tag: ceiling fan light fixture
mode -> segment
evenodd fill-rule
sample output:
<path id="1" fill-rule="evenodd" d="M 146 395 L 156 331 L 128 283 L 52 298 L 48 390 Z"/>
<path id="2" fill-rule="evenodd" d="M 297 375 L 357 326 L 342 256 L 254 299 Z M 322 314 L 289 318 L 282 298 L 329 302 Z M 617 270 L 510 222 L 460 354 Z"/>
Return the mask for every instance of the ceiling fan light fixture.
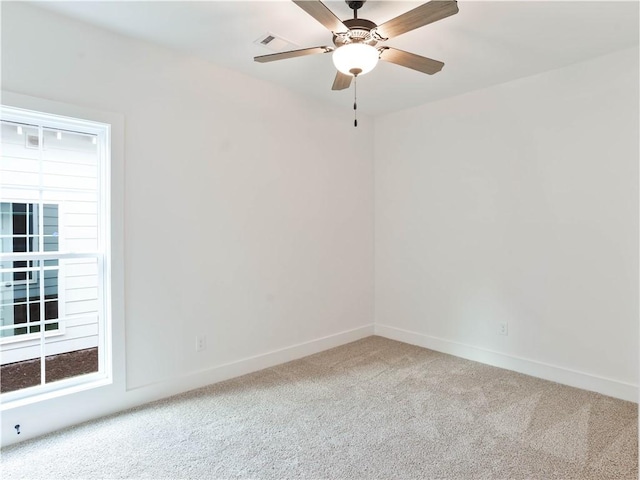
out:
<path id="1" fill-rule="evenodd" d="M 333 52 L 332 56 L 335 67 L 343 74 L 353 76 L 366 74 L 376 67 L 379 57 L 379 53 L 377 49 L 370 45 L 362 43 L 349 43 L 338 48 Z"/>

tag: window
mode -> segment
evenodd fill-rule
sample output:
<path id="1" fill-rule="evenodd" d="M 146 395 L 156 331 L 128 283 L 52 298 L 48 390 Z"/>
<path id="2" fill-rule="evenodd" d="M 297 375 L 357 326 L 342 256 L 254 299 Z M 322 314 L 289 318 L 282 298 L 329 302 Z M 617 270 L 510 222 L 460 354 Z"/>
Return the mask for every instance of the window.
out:
<path id="1" fill-rule="evenodd" d="M 104 124 L 2 106 L 0 174 L 0 390 L 4 402 L 110 378 L 108 342 L 110 320 L 108 314 L 109 285 L 107 281 L 109 220 L 107 183 L 109 163 L 109 126 Z"/>
<path id="2" fill-rule="evenodd" d="M 19 328 L 1 330 L 0 335 L 3 339 L 40 331 L 40 320 L 54 320 L 58 318 L 59 295 L 57 261 L 50 261 L 43 271 L 43 276 L 39 274 L 38 262 L 31 260 L 12 261 L 12 269 L 2 274 L 3 286 L 0 299 L 0 324 L 4 326 L 9 325 L 25 325 Z M 36 203 L 17 203 L 1 202 L 0 207 L 0 238 L 2 242 L 2 252 L 21 253 L 44 251 L 58 251 L 58 205 L 44 204 L 42 210 Z M 59 331 L 59 323 L 44 323 L 45 331 Z M 44 295 L 44 303 L 39 302 Z"/>

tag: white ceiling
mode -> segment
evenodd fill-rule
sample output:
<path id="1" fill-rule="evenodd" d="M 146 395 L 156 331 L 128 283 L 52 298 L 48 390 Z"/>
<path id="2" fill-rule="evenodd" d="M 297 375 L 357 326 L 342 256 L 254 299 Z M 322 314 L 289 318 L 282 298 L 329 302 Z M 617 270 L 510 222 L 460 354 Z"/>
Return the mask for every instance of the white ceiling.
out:
<path id="1" fill-rule="evenodd" d="M 637 45 L 639 36 L 639 3 L 635 1 L 500 1 L 460 1 L 458 14 L 390 40 L 385 44 L 445 62 L 442 72 L 431 76 L 381 61 L 374 71 L 361 77 L 358 82 L 358 106 L 361 111 L 372 114 L 386 113 L 550 70 Z M 36 2 L 40 6 L 116 32 L 187 52 L 233 70 L 276 83 L 295 91 L 351 109 L 353 90 L 330 91 L 335 73 L 330 54 L 321 54 L 263 64 L 253 62 L 253 56 L 274 53 L 254 42 L 269 31 L 301 47 L 332 45 L 329 31 L 289 0 L 237 1 L 165 2 Z M 367 18 L 379 24 L 425 2 L 381 1 L 369 0 L 358 13 L 361 18 Z M 341 19 L 352 18 L 352 12 L 343 0 L 324 2 Z"/>

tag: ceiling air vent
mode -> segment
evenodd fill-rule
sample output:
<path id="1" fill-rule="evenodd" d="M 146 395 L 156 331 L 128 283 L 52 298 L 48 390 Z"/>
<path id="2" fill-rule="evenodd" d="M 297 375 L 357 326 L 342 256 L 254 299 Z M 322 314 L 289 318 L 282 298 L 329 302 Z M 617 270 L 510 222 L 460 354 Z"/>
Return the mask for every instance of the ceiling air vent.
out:
<path id="1" fill-rule="evenodd" d="M 280 37 L 274 34 L 269 32 L 257 39 L 254 43 L 262 46 L 272 51 L 277 52 L 288 50 L 294 50 L 300 48 L 299 46 Z"/>
<path id="2" fill-rule="evenodd" d="M 267 45 L 274 40 L 275 40 L 275 37 L 271 35 L 266 36 L 264 39 L 260 41 L 261 44 L 266 45 Z"/>

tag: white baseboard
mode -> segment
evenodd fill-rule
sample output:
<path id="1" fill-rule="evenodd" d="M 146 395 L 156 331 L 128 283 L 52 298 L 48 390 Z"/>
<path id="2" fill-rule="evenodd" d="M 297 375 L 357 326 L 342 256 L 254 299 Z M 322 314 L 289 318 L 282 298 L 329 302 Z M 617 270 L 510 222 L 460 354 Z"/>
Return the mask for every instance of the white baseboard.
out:
<path id="1" fill-rule="evenodd" d="M 374 335 L 374 324 L 364 326 L 287 347 L 214 367 L 201 370 L 191 373 L 177 379 L 147 385 L 127 390 L 127 395 L 130 399 L 130 404 L 138 405 L 223 381 L 244 375 L 311 355 Z"/>
<path id="2" fill-rule="evenodd" d="M 113 385 L 82 391 L 71 395 L 61 396 L 4 410 L 0 424 L 0 443 L 2 447 L 33 438 L 67 427 L 95 419 L 154 401 L 267 368 L 349 343 L 375 334 L 373 324 L 363 326 L 236 361 L 183 375 L 183 376 L 127 390 L 123 384 Z M 21 435 L 17 436 L 13 428 L 14 424 L 20 424 L 24 427 Z"/>
<path id="3" fill-rule="evenodd" d="M 502 353 L 478 347 L 389 326 L 376 324 L 375 329 L 376 335 L 463 358 L 494 366 L 574 387 L 596 392 L 613 397 L 638 403 L 638 387 L 639 386 L 589 374 Z"/>
<path id="4" fill-rule="evenodd" d="M 638 386 L 510 355 L 388 326 L 371 324 L 324 337 L 188 374 L 178 378 L 106 395 L 97 389 L 76 394 L 72 400 L 59 398 L 2 412 L 2 432 L 0 443 L 5 446 L 82 422 L 215 383 L 264 369 L 349 343 L 375 334 L 384 337 L 544 379 L 638 403 Z M 12 430 L 12 426 L 17 423 L 26 424 L 27 428 L 19 439 Z M 60 415 L 51 415 L 56 411 Z"/>

